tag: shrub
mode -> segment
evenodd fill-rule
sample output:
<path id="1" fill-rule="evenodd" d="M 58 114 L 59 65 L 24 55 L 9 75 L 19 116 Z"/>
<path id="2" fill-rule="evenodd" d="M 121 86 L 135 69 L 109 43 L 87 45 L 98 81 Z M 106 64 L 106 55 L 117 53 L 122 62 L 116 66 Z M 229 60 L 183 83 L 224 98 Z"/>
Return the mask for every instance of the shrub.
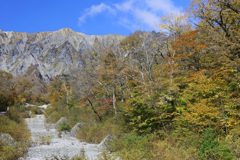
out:
<path id="1" fill-rule="evenodd" d="M 14 107 L 9 107 L 9 111 L 6 113 L 9 118 L 14 121 L 18 123 L 20 123 L 22 121 L 20 112 Z"/>
<path id="2" fill-rule="evenodd" d="M 9 117 L 2 115 L 0 117 L 0 133 L 7 133 L 11 135 L 16 141 L 20 141 L 22 140 L 27 141 L 29 139 L 30 135 L 29 131 L 26 128 L 26 124 L 23 122 L 20 123 L 20 124 L 10 119 L 9 118 Z"/>
<path id="3" fill-rule="evenodd" d="M 148 159 L 152 159 L 153 155 L 153 151 L 154 147 L 152 142 L 155 136 L 156 135 L 150 135 L 140 136 L 134 133 L 131 134 L 127 134 L 121 137 L 116 137 L 113 142 L 113 143 L 109 149 L 110 151 L 117 152 L 119 157 L 120 156 L 123 159 L 133 160 L 140 159 L 138 160 Z"/>
<path id="4" fill-rule="evenodd" d="M 153 143 L 154 147 L 153 154 L 154 159 L 180 160 L 191 159 L 199 159 L 198 152 L 200 144 L 200 142 L 199 135 L 194 133 L 188 132 L 181 133 L 178 131 L 176 131 L 175 130 L 171 133 L 162 131 L 161 132 L 157 132 L 157 139 Z"/>
<path id="5" fill-rule="evenodd" d="M 83 147 L 80 151 L 80 153 L 76 155 L 71 159 L 73 160 L 89 160 L 86 155 L 85 152 L 84 148 Z"/>
<path id="6" fill-rule="evenodd" d="M 15 107 L 11 107 L 11 108 L 7 115 L 1 115 L 0 118 L 0 134 L 9 134 L 15 141 L 14 145 L 10 146 L 7 144 L 1 143 L 0 141 L 0 159 L 7 160 L 13 160 L 17 159 L 22 156 L 24 156 L 26 148 L 30 146 L 30 134 L 29 130 L 26 129 L 26 125 L 24 121 L 22 121 L 21 114 Z"/>
<path id="7" fill-rule="evenodd" d="M 36 106 L 29 107 L 32 108 L 29 110 L 33 113 L 31 114 L 43 114 L 43 113 L 42 109 Z"/>
<path id="8" fill-rule="evenodd" d="M 240 131 L 239 133 L 240 129 L 240 126 L 236 127 L 235 129 L 231 130 L 231 131 L 227 137 L 227 141 L 236 159 L 240 159 Z"/>
<path id="9" fill-rule="evenodd" d="M 233 159 L 233 156 L 227 144 L 224 141 L 221 145 L 217 139 L 217 134 L 213 129 L 209 128 L 207 129 L 206 130 L 204 136 L 202 139 L 202 144 L 201 144 L 199 152 L 200 158 L 204 160 L 209 159 L 218 160 L 220 159 L 229 160 Z"/>
<path id="10" fill-rule="evenodd" d="M 62 116 L 63 118 L 63 114 L 55 111 L 50 115 L 49 119 L 48 117 L 49 122 L 54 123 L 56 123 Z"/>
<path id="11" fill-rule="evenodd" d="M 62 121 L 62 123 L 61 121 L 57 127 L 58 131 L 62 131 L 66 132 L 71 130 L 71 129 L 67 121 Z"/>
<path id="12" fill-rule="evenodd" d="M 99 143 L 109 134 L 114 135 L 118 135 L 122 133 L 123 131 L 123 127 L 115 123 L 114 122 L 115 119 L 114 118 L 110 118 L 110 119 L 104 122 L 100 123 L 98 123 L 90 125 L 90 124 L 82 126 L 80 130 L 77 133 L 77 138 L 83 141 L 93 143 Z"/>
<path id="13" fill-rule="evenodd" d="M 22 155 L 18 155 L 16 147 L 12 146 L 8 146 L 4 145 L 1 147 L 0 155 L 1 153 L 0 159 L 7 160 L 12 160 L 16 159 L 20 156 Z"/>
<path id="14" fill-rule="evenodd" d="M 45 145 L 49 145 L 51 141 L 52 138 L 54 138 L 54 136 L 41 136 L 39 137 L 40 141 L 40 145 L 47 144 Z"/>

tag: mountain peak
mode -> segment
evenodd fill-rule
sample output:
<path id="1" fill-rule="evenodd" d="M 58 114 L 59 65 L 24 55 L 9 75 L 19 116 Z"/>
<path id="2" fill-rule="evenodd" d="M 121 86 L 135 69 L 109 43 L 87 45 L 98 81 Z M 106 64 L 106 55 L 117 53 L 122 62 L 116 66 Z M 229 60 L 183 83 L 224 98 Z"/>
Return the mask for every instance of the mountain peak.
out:
<path id="1" fill-rule="evenodd" d="M 86 35 L 82 33 L 76 32 L 69 28 L 64 28 L 57 31 L 49 32 L 40 32 L 29 34 L 18 32 L 6 32 L 0 33 L 0 69 L 5 71 L 10 72 L 15 76 L 30 75 L 33 77 L 38 77 L 44 81 L 49 82 L 52 77 L 59 75 L 63 73 L 68 73 L 71 68 L 76 68 L 81 67 L 82 63 L 82 54 L 104 49 L 106 47 L 112 46 L 119 43 L 125 36 L 113 36 L 109 35 L 101 36 L 96 36 Z M 96 37 L 99 41 L 94 41 Z"/>
<path id="2" fill-rule="evenodd" d="M 61 28 L 63 29 L 59 29 L 58 31 L 63 32 L 76 32 L 72 30 L 73 29 L 67 28 Z"/>

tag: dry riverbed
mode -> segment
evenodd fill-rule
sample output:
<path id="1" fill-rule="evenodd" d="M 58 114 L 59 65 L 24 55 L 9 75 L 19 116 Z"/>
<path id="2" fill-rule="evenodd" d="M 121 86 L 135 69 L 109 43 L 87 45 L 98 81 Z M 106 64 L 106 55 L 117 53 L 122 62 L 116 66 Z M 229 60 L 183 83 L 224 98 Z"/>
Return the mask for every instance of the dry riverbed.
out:
<path id="1" fill-rule="evenodd" d="M 31 132 L 32 136 L 33 146 L 28 149 L 27 153 L 28 154 L 24 157 L 20 159 L 29 160 L 47 160 L 61 158 L 70 159 L 75 156 L 79 154 L 84 154 L 87 158 L 92 159 L 99 159 L 100 153 L 101 155 L 101 150 L 102 150 L 100 146 L 96 144 L 90 144 L 85 142 L 81 142 L 77 139 L 74 137 L 70 136 L 70 134 L 64 133 L 60 136 L 58 135 L 58 131 L 54 128 L 50 127 L 46 127 L 44 115 L 37 115 L 36 117 L 32 118 L 27 118 L 26 121 Z"/>

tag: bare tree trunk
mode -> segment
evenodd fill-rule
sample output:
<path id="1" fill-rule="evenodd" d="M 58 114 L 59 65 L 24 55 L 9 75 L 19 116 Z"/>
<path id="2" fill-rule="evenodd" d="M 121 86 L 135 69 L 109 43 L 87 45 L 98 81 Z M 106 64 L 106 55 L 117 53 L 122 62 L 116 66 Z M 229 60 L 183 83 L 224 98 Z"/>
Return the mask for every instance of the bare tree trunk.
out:
<path id="1" fill-rule="evenodd" d="M 100 81 L 98 81 L 96 77 L 95 79 L 104 89 L 107 93 L 109 98 L 110 98 L 110 94 L 106 87 L 105 88 L 105 84 L 104 86 Z"/>
<path id="2" fill-rule="evenodd" d="M 228 135 L 228 131 L 227 126 L 228 125 L 227 122 L 227 118 L 226 117 L 224 108 L 222 100 L 222 96 L 220 96 L 221 102 L 221 106 L 224 117 L 225 123 L 225 129 L 226 135 Z"/>
<path id="3" fill-rule="evenodd" d="M 113 87 L 113 106 L 115 114 L 116 115 L 117 114 L 116 107 L 116 100 L 115 91 Z"/>
<path id="4" fill-rule="evenodd" d="M 90 103 L 90 105 L 95 114 L 97 115 L 100 121 L 102 121 L 101 117 L 99 115 L 95 109 L 94 108 L 92 104 L 92 103 L 89 98 L 87 98 L 89 103 Z"/>
<path id="5" fill-rule="evenodd" d="M 66 99 L 67 104 L 70 104 L 68 103 L 69 101 L 68 102 L 69 96 L 69 91 L 68 91 L 65 83 L 63 84 L 64 86 L 64 88 L 67 94 Z"/>
<path id="6" fill-rule="evenodd" d="M 126 98 L 126 97 L 125 93 L 123 89 L 121 89 L 121 101 L 124 102 L 124 101 Z"/>

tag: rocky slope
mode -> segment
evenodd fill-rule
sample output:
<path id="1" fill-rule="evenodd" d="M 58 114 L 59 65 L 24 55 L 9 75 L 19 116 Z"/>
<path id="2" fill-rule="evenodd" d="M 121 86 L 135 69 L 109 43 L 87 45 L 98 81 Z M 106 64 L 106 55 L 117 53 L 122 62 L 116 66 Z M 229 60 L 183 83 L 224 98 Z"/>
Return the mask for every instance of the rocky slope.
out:
<path id="1" fill-rule="evenodd" d="M 127 36 L 123 36 L 114 34 L 106 35 L 87 35 L 82 33 L 76 32 L 68 28 L 64 28 L 57 31 L 51 32 L 41 32 L 29 34 L 30 33 L 16 32 L 5 32 L 0 29 L 0 69 L 11 73 L 15 76 L 28 76 L 37 77 L 41 79 L 46 82 L 48 82 L 55 76 L 62 74 L 68 74 L 71 69 L 77 68 L 81 67 L 84 63 L 82 57 L 83 53 L 87 53 L 87 54 L 101 51 L 106 48 L 115 47 Z M 166 37 L 163 33 L 150 32 L 136 31 L 133 35 L 150 39 L 154 39 L 158 41 Z"/>
<path id="2" fill-rule="evenodd" d="M 65 73 L 68 73 L 70 69 L 77 67 L 81 67 L 82 64 L 81 59 L 81 55 L 85 52 L 91 52 L 98 51 L 109 46 L 118 44 L 125 36 L 117 35 L 106 35 L 102 36 L 94 35 L 85 35 L 85 34 L 76 32 L 68 28 L 64 28 L 54 32 L 41 32 L 29 34 L 30 33 L 10 32 L 5 32 L 0 30 L 0 69 L 11 73 L 15 76 L 22 76 L 31 70 L 32 72 L 39 73 L 41 78 L 46 82 L 50 80 L 54 76 Z"/>

